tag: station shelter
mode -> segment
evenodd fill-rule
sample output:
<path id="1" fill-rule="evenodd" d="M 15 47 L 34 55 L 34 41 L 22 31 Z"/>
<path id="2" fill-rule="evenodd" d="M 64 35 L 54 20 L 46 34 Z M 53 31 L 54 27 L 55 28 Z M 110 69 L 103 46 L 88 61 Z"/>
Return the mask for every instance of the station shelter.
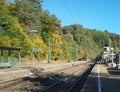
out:
<path id="1" fill-rule="evenodd" d="M 20 48 L 16 48 L 16 47 L 6 47 L 6 46 L 0 46 L 0 68 L 4 68 L 4 67 L 11 67 L 12 65 L 11 65 L 11 54 L 12 54 L 12 51 L 17 51 L 18 52 L 18 67 L 20 67 Z M 6 54 L 6 53 L 3 52 L 7 51 L 7 57 L 6 57 L 7 58 L 7 61 L 5 61 L 3 59 L 4 54 Z M 3 62 L 4 61 L 4 62 Z"/>

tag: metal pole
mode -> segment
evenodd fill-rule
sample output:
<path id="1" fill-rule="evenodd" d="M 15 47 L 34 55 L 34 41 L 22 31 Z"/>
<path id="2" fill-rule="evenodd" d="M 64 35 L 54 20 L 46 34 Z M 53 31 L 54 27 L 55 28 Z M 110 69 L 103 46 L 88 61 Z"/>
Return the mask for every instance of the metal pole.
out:
<path id="1" fill-rule="evenodd" d="M 32 32 L 32 37 L 33 43 L 32 54 L 32 58 L 33 60 L 32 59 L 33 63 L 32 65 L 34 66 L 34 32 Z"/>
<path id="2" fill-rule="evenodd" d="M 118 62 L 120 65 L 120 51 L 118 54 L 119 62 Z"/>
<path id="3" fill-rule="evenodd" d="M 113 65 L 113 49 L 112 51 L 112 67 Z"/>
<path id="4" fill-rule="evenodd" d="M 87 50 L 85 48 L 85 57 L 87 62 L 87 56 L 88 58 L 87 54 Z M 86 47 L 86 37 L 84 40 L 84 47 Z"/>
<path id="5" fill-rule="evenodd" d="M 48 63 L 50 63 L 51 59 L 51 52 L 50 41 L 50 37 L 49 35 L 48 44 Z"/>
<path id="6" fill-rule="evenodd" d="M 11 54 L 10 50 L 8 50 L 8 61 L 10 64 L 10 54 Z"/>
<path id="7" fill-rule="evenodd" d="M 70 63 L 72 60 L 72 47 L 70 47 Z"/>
<path id="8" fill-rule="evenodd" d="M 78 50 L 76 48 L 76 62 L 78 59 Z"/>
<path id="9" fill-rule="evenodd" d="M 112 67 L 113 65 L 113 47 L 111 48 L 112 54 L 111 52 L 112 56 Z"/>
<path id="10" fill-rule="evenodd" d="M 110 54 L 111 52 L 111 39 L 109 39 L 109 44 Z"/>
<path id="11" fill-rule="evenodd" d="M 33 43 L 32 46 L 33 44 L 32 51 L 32 60 L 33 64 L 32 64 L 34 67 L 34 33 L 39 31 L 37 30 L 30 30 L 31 33 L 32 31 L 32 39 Z"/>
<path id="12" fill-rule="evenodd" d="M 119 52 L 120 50 L 120 33 L 119 35 Z"/>
<path id="13" fill-rule="evenodd" d="M 1 61 L 0 62 L 3 62 L 3 50 L 1 50 Z"/>
<path id="14" fill-rule="evenodd" d="M 118 55 L 119 58 L 119 65 L 120 63 L 120 33 L 119 36 L 119 54 L 118 52 L 119 56 Z"/>
<path id="15" fill-rule="evenodd" d="M 18 60 L 19 58 L 18 62 L 18 66 L 20 70 L 20 57 L 21 59 L 20 55 L 20 51 L 19 50 L 19 55 Z"/>

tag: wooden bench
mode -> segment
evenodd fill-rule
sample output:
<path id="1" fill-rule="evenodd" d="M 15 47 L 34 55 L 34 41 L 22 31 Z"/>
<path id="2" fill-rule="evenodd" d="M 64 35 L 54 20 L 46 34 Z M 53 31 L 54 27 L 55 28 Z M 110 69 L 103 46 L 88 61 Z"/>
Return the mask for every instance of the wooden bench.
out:
<path id="1" fill-rule="evenodd" d="M 10 68 L 11 66 L 10 62 L 0 62 L 0 68 Z"/>

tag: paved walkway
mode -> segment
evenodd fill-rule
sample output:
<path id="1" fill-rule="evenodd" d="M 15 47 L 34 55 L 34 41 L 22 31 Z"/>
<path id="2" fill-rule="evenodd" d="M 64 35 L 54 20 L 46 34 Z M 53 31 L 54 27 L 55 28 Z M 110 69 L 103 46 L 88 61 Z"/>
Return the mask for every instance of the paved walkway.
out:
<path id="1" fill-rule="evenodd" d="M 82 89 L 81 92 L 120 92 L 120 69 L 111 68 L 106 66 L 107 65 L 101 64 L 96 64 L 94 68 L 89 76 Z"/>

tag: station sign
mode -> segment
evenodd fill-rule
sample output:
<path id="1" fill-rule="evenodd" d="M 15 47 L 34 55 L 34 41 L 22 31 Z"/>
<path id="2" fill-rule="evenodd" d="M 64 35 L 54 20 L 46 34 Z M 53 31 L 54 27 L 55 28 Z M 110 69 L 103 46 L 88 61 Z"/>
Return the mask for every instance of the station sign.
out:
<path id="1" fill-rule="evenodd" d="M 35 48 L 32 50 L 36 51 L 40 51 L 40 48 Z"/>

